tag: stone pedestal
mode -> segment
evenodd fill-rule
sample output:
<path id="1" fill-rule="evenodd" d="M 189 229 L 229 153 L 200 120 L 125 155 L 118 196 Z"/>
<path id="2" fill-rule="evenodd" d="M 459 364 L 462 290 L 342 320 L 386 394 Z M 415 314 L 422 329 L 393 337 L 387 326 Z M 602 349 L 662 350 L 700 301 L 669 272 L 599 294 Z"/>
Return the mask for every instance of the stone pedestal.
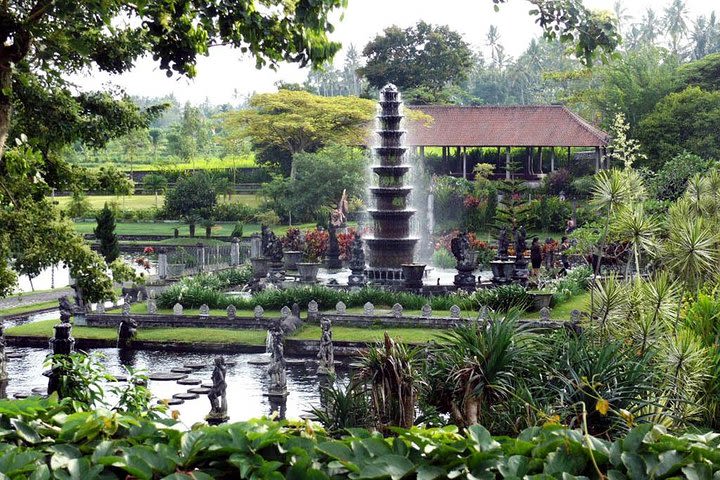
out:
<path id="1" fill-rule="evenodd" d="M 263 250 L 262 239 L 260 235 L 256 233 L 251 235 L 250 242 L 250 258 L 257 258 L 263 256 Z"/>
<path id="2" fill-rule="evenodd" d="M 168 263 L 167 250 L 164 248 L 158 248 L 158 258 L 157 271 L 159 279 L 166 279 L 169 274 L 168 267 Z"/>
<path id="3" fill-rule="evenodd" d="M 206 257 L 205 246 L 201 243 L 197 243 L 197 265 L 198 271 L 204 271 L 206 268 Z"/>
<path id="4" fill-rule="evenodd" d="M 340 254 L 339 244 L 337 238 L 336 232 L 336 228 L 331 224 L 328 230 L 329 232 L 329 239 L 328 248 L 326 254 L 326 265 L 328 269 L 335 270 L 342 268 L 342 263 L 339 258 Z"/>
<path id="5" fill-rule="evenodd" d="M 269 280 L 274 283 L 282 283 L 285 279 L 285 273 L 284 266 L 282 262 L 270 262 Z"/>
<path id="6" fill-rule="evenodd" d="M 496 285 L 505 285 L 511 283 L 513 274 L 515 267 L 515 262 L 506 258 L 505 259 L 497 258 L 490 262 L 493 275 L 492 282 Z"/>
<path id="7" fill-rule="evenodd" d="M 297 262 L 297 269 L 299 274 L 300 282 L 305 283 L 317 283 L 317 275 L 319 270 L 320 264 L 315 262 Z"/>
<path id="8" fill-rule="evenodd" d="M 240 255 L 239 240 L 237 237 L 233 237 L 232 240 L 230 254 L 230 266 L 236 266 L 240 264 Z"/>
<path id="9" fill-rule="evenodd" d="M 253 278 L 258 279 L 266 278 L 269 272 L 270 265 L 270 261 L 268 258 L 260 257 L 252 257 L 250 260 L 252 267 L 253 274 Z"/>
<path id="10" fill-rule="evenodd" d="M 287 270 L 298 270 L 298 263 L 301 262 L 303 256 L 303 252 L 299 251 L 286 251 L 283 256 L 284 268 Z"/>
<path id="11" fill-rule="evenodd" d="M 514 265 L 514 270 L 512 278 L 513 282 L 524 286 L 528 284 L 527 283 L 529 275 L 528 264 L 528 260 L 523 257 L 516 259 Z"/>
<path id="12" fill-rule="evenodd" d="M 402 264 L 402 268 L 404 280 L 404 287 L 411 288 L 415 289 L 423 287 L 423 281 L 424 273 L 426 266 L 425 264 L 416 264 Z"/>

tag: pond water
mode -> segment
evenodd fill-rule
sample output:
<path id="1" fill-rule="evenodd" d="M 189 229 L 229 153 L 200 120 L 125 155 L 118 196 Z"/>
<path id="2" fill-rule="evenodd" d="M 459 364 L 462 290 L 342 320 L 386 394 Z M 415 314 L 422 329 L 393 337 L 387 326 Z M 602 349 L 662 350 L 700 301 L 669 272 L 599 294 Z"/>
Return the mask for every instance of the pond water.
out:
<path id="1" fill-rule="evenodd" d="M 268 397 L 263 395 L 266 390 L 266 366 L 251 363 L 265 358 L 265 354 L 225 354 L 225 361 L 235 363 L 227 369 L 228 414 L 231 421 L 238 421 L 272 414 L 280 405 L 272 405 Z M 202 368 L 194 370 L 188 377 L 201 380 L 203 384 L 210 384 L 215 354 L 193 353 L 179 353 L 163 351 L 135 351 L 121 355 L 116 348 L 94 349 L 104 355 L 104 363 L 113 374 L 125 374 L 124 364 L 150 373 L 168 372 L 172 369 L 191 364 L 202 364 Z M 30 395 L 34 388 L 38 392 L 47 387 L 47 378 L 41 374 L 46 369 L 42 366 L 49 349 L 32 348 L 9 348 L 7 394 L 10 399 L 17 393 Z M 285 402 L 285 417 L 297 419 L 306 414 L 313 405 L 319 405 L 320 389 L 320 378 L 315 374 L 316 366 L 314 362 L 303 363 L 299 360 L 287 359 L 291 362 L 287 367 L 288 395 Z M 180 421 L 189 427 L 194 423 L 202 421 L 211 408 L 207 395 L 201 394 L 196 400 L 185 400 L 183 404 L 169 407 L 180 412 Z M 196 388 L 201 385 L 181 385 L 174 381 L 149 381 L 149 387 L 154 396 L 153 403 L 158 399 L 171 398 L 173 394 L 186 393 L 189 389 Z M 337 377 L 342 380 L 348 376 L 341 369 Z"/>

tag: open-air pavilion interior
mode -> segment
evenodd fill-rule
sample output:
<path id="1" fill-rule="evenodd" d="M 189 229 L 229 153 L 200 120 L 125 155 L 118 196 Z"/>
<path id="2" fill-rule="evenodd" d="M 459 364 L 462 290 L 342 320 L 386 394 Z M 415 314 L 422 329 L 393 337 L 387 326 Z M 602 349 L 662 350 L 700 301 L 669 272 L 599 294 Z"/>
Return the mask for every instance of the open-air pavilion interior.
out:
<path id="1" fill-rule="evenodd" d="M 495 165 L 493 178 L 522 178 L 529 181 L 538 180 L 555 169 L 557 150 L 561 149 L 567 156 L 567 162 L 571 161 L 572 149 L 582 149 L 584 157 L 591 156 L 596 171 L 609 167 L 609 158 L 606 153 L 610 138 L 608 134 L 600 130 L 562 105 L 535 105 L 531 106 L 422 106 L 410 107 L 430 116 L 433 120 L 421 119 L 407 122 L 407 145 L 413 149 L 424 164 L 426 147 L 441 148 L 443 161 L 454 163 L 453 174 L 465 178 L 472 176 L 473 166 L 468 159 L 468 149 L 483 148 L 482 162 Z M 511 149 L 524 148 L 527 152 L 521 165 L 513 165 L 511 161 Z"/>

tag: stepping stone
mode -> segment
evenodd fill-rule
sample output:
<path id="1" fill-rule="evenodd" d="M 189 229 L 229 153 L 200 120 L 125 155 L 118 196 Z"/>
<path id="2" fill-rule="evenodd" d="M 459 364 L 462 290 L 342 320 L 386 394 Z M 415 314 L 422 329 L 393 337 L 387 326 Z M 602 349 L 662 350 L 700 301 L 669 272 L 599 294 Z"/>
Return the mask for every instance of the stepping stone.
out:
<path id="1" fill-rule="evenodd" d="M 211 382 L 204 382 L 206 383 L 202 383 L 201 388 L 205 388 L 209 389 L 213 387 L 213 383 Z"/>
<path id="2" fill-rule="evenodd" d="M 175 381 L 187 378 L 187 375 L 185 374 L 166 372 L 158 372 L 152 373 L 147 377 L 151 380 L 160 381 Z"/>
<path id="3" fill-rule="evenodd" d="M 21 353 L 9 353 L 5 356 L 9 359 L 20 359 L 25 357 L 25 355 Z"/>
<path id="4" fill-rule="evenodd" d="M 271 362 L 269 357 L 267 358 L 260 358 L 248 360 L 247 364 L 252 365 L 267 365 Z"/>
<path id="5" fill-rule="evenodd" d="M 236 365 L 236 361 L 225 361 L 225 366 L 228 367 L 232 367 Z"/>
<path id="6" fill-rule="evenodd" d="M 18 392 L 13 395 L 15 399 L 24 399 L 29 397 L 30 395 L 26 393 L 22 392 Z"/>
<path id="7" fill-rule="evenodd" d="M 187 390 L 189 394 L 190 393 L 201 395 L 207 395 L 211 390 L 210 388 L 202 387 L 198 387 L 196 388 L 191 388 Z"/>
<path id="8" fill-rule="evenodd" d="M 208 365 L 201 363 L 186 363 L 188 364 L 184 364 L 184 368 L 193 370 L 197 370 L 202 369 L 208 366 Z"/>
<path id="9" fill-rule="evenodd" d="M 119 375 L 113 375 L 115 383 L 116 382 L 127 382 L 127 376 L 122 374 L 117 374 Z"/>
<path id="10" fill-rule="evenodd" d="M 180 405 L 184 403 L 184 400 L 175 398 L 170 398 L 172 399 L 161 399 L 157 400 L 157 404 L 166 404 L 170 406 Z"/>
<path id="11" fill-rule="evenodd" d="M 45 387 L 34 387 L 36 388 L 32 388 L 31 392 L 34 394 L 42 395 L 46 394 L 47 390 L 47 388 Z"/>
<path id="12" fill-rule="evenodd" d="M 179 380 L 176 382 L 180 385 L 191 385 L 189 386 L 195 385 L 199 385 L 203 382 L 202 381 L 201 379 L 193 378 L 187 378 Z"/>
<path id="13" fill-rule="evenodd" d="M 188 368 L 182 368 L 178 367 L 176 368 L 172 368 L 170 371 L 173 373 L 185 374 L 189 374 L 192 373 L 192 370 Z"/>
<path id="14" fill-rule="evenodd" d="M 195 393 L 176 393 L 178 394 L 173 394 L 173 398 L 183 400 L 193 400 L 199 398 L 199 395 Z"/>
<path id="15" fill-rule="evenodd" d="M 304 365 L 306 364 L 306 360 L 304 359 L 286 359 L 286 364 L 291 365 Z"/>

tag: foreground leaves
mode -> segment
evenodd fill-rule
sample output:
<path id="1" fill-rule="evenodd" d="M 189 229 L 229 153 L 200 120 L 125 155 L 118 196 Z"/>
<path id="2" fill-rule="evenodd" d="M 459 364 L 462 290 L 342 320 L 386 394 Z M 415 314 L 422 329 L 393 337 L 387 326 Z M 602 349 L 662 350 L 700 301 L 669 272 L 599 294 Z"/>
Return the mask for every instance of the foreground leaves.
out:
<path id="1" fill-rule="evenodd" d="M 32 398 L 20 401 L 0 400 L 0 470 L 2 478 L 25 479 L 163 478 L 172 480 L 241 478 L 254 479 L 300 479 L 317 480 L 341 478 L 365 479 L 518 478 L 534 476 L 541 478 L 597 477 L 602 474 L 608 478 L 666 478 L 683 475 L 689 478 L 712 478 L 720 475 L 720 435 L 715 433 L 671 435 L 662 427 L 644 424 L 633 429 L 623 438 L 610 442 L 556 425 L 526 429 L 517 438 L 493 437 L 482 426 L 473 426 L 463 435 L 455 427 L 396 429 L 391 437 L 356 428 L 340 439 L 329 438 L 321 429 L 303 422 L 278 422 L 262 419 L 213 427 L 200 427 L 183 432 L 171 421 L 154 421 L 101 411 L 70 413 L 69 403 L 51 399 Z M 93 435 L 86 435 L 91 424 Z"/>

